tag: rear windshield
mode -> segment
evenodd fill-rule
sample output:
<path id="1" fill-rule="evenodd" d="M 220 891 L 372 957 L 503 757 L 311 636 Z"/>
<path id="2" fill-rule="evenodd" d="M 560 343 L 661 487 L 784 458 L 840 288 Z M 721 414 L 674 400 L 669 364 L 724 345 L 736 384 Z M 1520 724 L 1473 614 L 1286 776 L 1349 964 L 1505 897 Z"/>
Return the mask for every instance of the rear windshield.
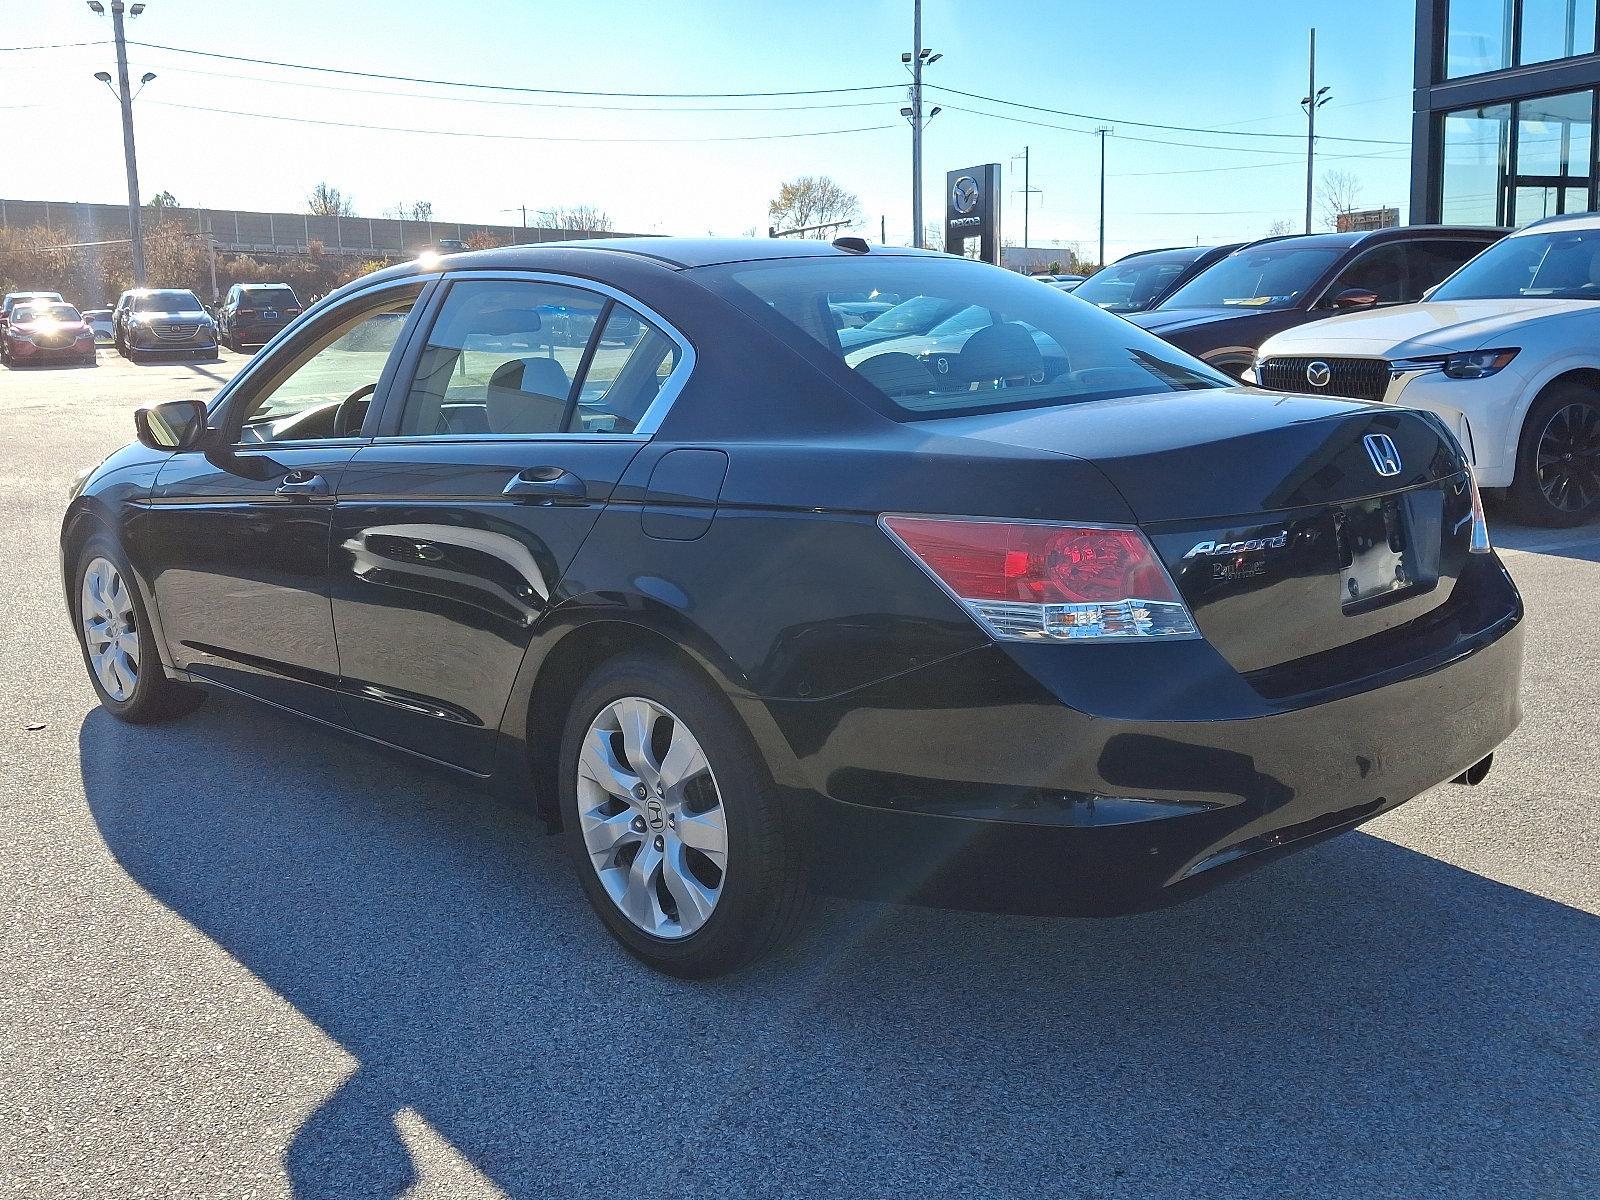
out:
<path id="1" fill-rule="evenodd" d="M 176 290 L 163 290 L 142 295 L 135 298 L 132 306 L 135 312 L 175 312 L 198 311 L 202 306 L 193 292 Z"/>
<path id="2" fill-rule="evenodd" d="M 1205 252 L 1198 249 L 1169 251 L 1147 254 L 1109 265 L 1080 284 L 1076 291 L 1078 297 L 1113 312 L 1137 311 L 1150 307 L 1165 293 L 1189 265 Z"/>
<path id="3" fill-rule="evenodd" d="M 299 303 L 292 289 L 286 286 L 241 289 L 240 305 L 261 308 L 281 308 L 298 307 Z"/>
<path id="4" fill-rule="evenodd" d="M 1301 300 L 1317 283 L 1344 251 L 1336 247 L 1299 247 L 1289 243 L 1239 250 L 1208 267 L 1157 306 L 1161 310 L 1186 308 L 1235 307 L 1258 309 L 1289 308 Z"/>
<path id="5" fill-rule="evenodd" d="M 1436 289 L 1429 299 L 1440 301 L 1525 298 L 1600 299 L 1600 228 L 1559 232 L 1521 234 L 1498 241 L 1459 269 Z"/>
<path id="6" fill-rule="evenodd" d="M 738 263 L 699 270 L 696 276 L 784 337 L 805 336 L 833 355 L 890 404 L 890 416 L 913 419 L 1061 405 L 1121 396 L 1229 386 L 1233 381 L 1150 334 L 1067 294 L 1006 270 L 956 257 L 881 256 L 812 258 Z M 865 287 L 906 297 L 894 310 L 860 328 L 843 328 L 831 306 L 841 294 L 858 293 Z"/>

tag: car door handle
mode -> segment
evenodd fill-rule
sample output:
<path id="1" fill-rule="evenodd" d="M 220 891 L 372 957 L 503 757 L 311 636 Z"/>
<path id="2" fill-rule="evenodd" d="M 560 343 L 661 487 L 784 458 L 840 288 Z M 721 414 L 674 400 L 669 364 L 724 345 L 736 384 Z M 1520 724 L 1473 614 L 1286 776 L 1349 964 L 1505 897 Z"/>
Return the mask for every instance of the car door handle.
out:
<path id="1" fill-rule="evenodd" d="M 325 478 L 319 474 L 297 470 L 288 472 L 275 490 L 276 495 L 292 497 L 322 497 L 330 494 L 330 488 Z"/>
<path id="2" fill-rule="evenodd" d="M 502 491 L 508 498 L 541 501 L 549 503 L 571 502 L 584 503 L 588 497 L 585 481 L 572 472 L 555 466 L 543 466 L 526 469 L 513 476 Z"/>

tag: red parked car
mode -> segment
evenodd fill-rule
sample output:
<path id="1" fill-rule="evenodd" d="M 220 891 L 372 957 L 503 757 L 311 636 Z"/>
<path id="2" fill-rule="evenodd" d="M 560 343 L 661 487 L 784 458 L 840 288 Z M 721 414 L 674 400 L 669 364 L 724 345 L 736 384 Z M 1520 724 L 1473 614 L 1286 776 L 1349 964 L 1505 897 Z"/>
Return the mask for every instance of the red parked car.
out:
<path id="1" fill-rule="evenodd" d="M 8 367 L 68 360 L 91 366 L 95 364 L 95 341 L 92 329 L 73 305 L 54 301 L 35 301 L 16 305 L 0 338 L 0 361 Z"/>

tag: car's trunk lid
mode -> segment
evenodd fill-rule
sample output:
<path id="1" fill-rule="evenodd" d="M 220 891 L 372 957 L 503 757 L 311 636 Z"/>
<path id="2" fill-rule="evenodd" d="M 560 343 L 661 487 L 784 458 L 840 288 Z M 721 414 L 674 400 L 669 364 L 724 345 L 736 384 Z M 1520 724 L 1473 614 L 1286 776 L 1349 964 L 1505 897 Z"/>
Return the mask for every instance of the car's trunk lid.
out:
<path id="1" fill-rule="evenodd" d="M 1084 403 L 1071 406 L 936 421 L 940 432 L 1087 459 L 1099 468 L 1121 493 L 1173 576 L 1203 635 L 1241 672 L 1273 670 L 1363 639 L 1423 615 L 1445 602 L 1465 561 L 1471 530 L 1471 498 L 1459 450 L 1432 418 L 1408 410 L 1319 398 L 1223 389 Z"/>

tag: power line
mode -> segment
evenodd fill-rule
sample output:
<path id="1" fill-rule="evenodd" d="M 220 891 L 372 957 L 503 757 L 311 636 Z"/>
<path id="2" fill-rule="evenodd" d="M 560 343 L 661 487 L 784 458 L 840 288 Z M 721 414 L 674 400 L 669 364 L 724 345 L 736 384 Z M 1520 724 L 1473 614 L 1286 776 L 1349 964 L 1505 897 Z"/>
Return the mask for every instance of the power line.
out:
<path id="1" fill-rule="evenodd" d="M 7 53 L 101 46 L 109 44 L 107 39 L 60 43 L 38 44 L 0 47 L 0 53 Z"/>
<path id="2" fill-rule="evenodd" d="M 575 110 L 601 112 L 654 112 L 680 114 L 733 112 L 786 112 L 877 107 L 893 102 L 893 97 L 825 104 L 712 106 L 708 105 L 673 107 L 654 105 L 609 105 L 504 99 L 475 96 L 432 95 L 421 93 L 255 76 L 243 76 L 230 72 L 210 71 L 189 67 L 175 67 L 158 63 L 164 72 L 260 83 L 275 86 L 416 100 L 523 108 Z"/>
<path id="3" fill-rule="evenodd" d="M 149 43 L 129 41 L 140 48 L 248 64 L 388 81 L 528 94 L 651 99 L 729 99 L 824 95 L 897 89 L 903 85 L 893 83 L 830 88 L 743 92 L 711 92 L 701 93 L 597 91 L 555 88 L 541 88 L 471 81 L 436 79 L 322 66 L 265 59 Z"/>
<path id="4" fill-rule="evenodd" d="M 390 126 L 227 109 L 216 107 L 147 100 L 146 104 L 181 110 L 253 119 L 341 128 L 447 137 L 521 141 L 571 143 L 693 143 L 761 141 L 860 133 L 892 129 L 892 124 L 842 129 L 766 134 L 702 137 L 608 137 L 532 135 Z"/>
<path id="5" fill-rule="evenodd" d="M 1236 146 L 1223 146 L 1140 137 L 1132 135 L 1116 134 L 1119 140 L 1139 143 L 1220 151 L 1224 152 L 1299 156 L 1300 152 L 1296 151 Z M 944 110 L 963 113 L 1068 132 L 1096 136 L 1096 130 L 1079 129 L 1006 114 L 984 112 L 947 103 Z"/>
<path id="6" fill-rule="evenodd" d="M 1300 140 L 1300 134 L 1238 131 L 1212 127 L 1195 127 L 1162 123 L 1135 121 L 1033 105 L 978 93 L 969 92 L 940 85 L 927 85 L 940 91 L 972 99 L 1082 120 L 1171 131 L 1254 138 L 1288 138 Z M 1323 140 L 1382 145 L 1408 145 L 1409 143 L 1396 140 L 1335 137 L 1327 137 Z"/>

